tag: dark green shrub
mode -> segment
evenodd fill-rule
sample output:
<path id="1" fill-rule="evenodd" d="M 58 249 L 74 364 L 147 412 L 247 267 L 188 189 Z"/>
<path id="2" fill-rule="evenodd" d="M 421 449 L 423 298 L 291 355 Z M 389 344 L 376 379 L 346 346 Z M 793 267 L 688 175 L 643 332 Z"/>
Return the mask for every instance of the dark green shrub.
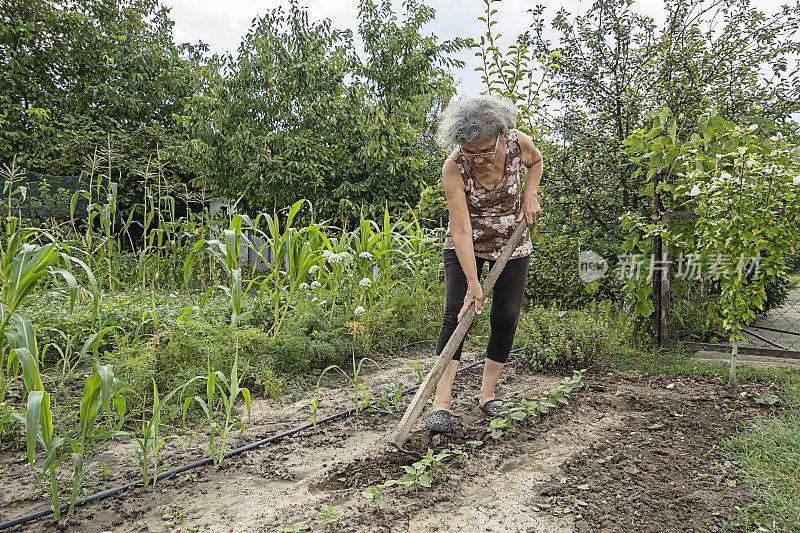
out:
<path id="1" fill-rule="evenodd" d="M 612 321 L 597 305 L 589 309 L 562 312 L 554 307 L 545 308 L 537 307 L 523 314 L 519 323 L 515 344 L 524 348 L 520 355 L 534 370 L 539 371 L 551 369 L 565 370 L 590 368 L 596 365 L 606 356 L 620 349 L 619 333 Z"/>
<path id="2" fill-rule="evenodd" d="M 569 235 L 547 233 L 538 238 L 532 234 L 534 248 L 532 253 L 526 288 L 526 297 L 527 305 L 531 307 L 552 305 L 562 308 L 581 307 L 593 299 L 585 290 L 585 284 L 578 276 L 578 241 Z"/>

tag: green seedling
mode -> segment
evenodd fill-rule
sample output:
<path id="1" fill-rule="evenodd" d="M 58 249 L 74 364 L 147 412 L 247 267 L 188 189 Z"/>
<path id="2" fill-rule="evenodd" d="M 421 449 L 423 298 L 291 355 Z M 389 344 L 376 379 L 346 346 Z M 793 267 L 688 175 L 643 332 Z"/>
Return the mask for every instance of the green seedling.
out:
<path id="1" fill-rule="evenodd" d="M 420 384 L 422 383 L 424 379 L 422 370 L 419 361 L 415 363 L 409 363 L 411 370 L 404 372 L 408 373 L 413 371 L 417 377 L 417 383 Z"/>
<path id="2" fill-rule="evenodd" d="M 190 444 L 204 426 L 208 426 L 207 434 L 209 442 L 208 451 L 213 458 L 215 466 L 222 462 L 227 451 L 227 440 L 232 429 L 239 428 L 239 436 L 244 432 L 245 426 L 242 421 L 234 418 L 232 413 L 234 404 L 240 393 L 243 397 L 248 411 L 248 423 L 250 418 L 251 406 L 250 393 L 248 389 L 240 387 L 244 373 L 239 377 L 238 370 L 238 352 L 231 370 L 231 375 L 228 380 L 220 371 L 210 371 L 208 376 L 202 376 L 207 382 L 205 399 L 198 396 L 186 398 L 182 410 L 184 426 L 187 410 L 192 401 L 196 402 L 201 408 L 205 416 L 205 421 L 198 428 L 190 440 Z M 214 408 L 218 391 L 223 410 L 224 419 L 216 420 Z M 216 438 L 219 434 L 219 444 Z"/>
<path id="3" fill-rule="evenodd" d="M 433 474 L 427 470 L 430 464 L 430 460 L 420 460 L 409 466 L 403 466 L 403 470 L 407 473 L 397 480 L 397 484 L 414 487 L 415 494 L 417 493 L 420 486 L 427 488 L 431 486 L 433 479 Z"/>
<path id="4" fill-rule="evenodd" d="M 140 436 L 135 437 L 140 449 L 136 451 L 142 473 L 143 485 L 148 486 L 152 479 L 152 486 L 156 485 L 159 472 L 158 454 L 161 446 L 171 439 L 181 439 L 175 435 L 171 435 L 159 438 L 159 434 L 161 418 L 161 412 L 164 407 L 175 394 L 184 390 L 187 386 L 198 378 L 196 377 L 188 381 L 182 386 L 172 391 L 160 400 L 156 383 L 153 378 L 153 401 L 152 414 L 149 421 L 145 416 L 146 411 L 145 407 L 146 397 L 143 401 L 142 409 L 143 417 Z M 152 463 L 152 473 L 150 468 Z"/>
<path id="5" fill-rule="evenodd" d="M 434 454 L 432 449 L 428 448 L 426 454 L 422 456 L 420 462 L 424 464 L 429 471 L 432 478 L 436 478 L 438 476 L 445 476 L 447 472 L 447 467 L 443 461 L 454 454 L 446 450 L 437 454 Z"/>
<path id="6" fill-rule="evenodd" d="M 302 524 L 301 525 L 285 526 L 279 530 L 282 533 L 299 533 L 309 531 L 310 527 L 306 525 Z"/>
<path id="7" fill-rule="evenodd" d="M 396 484 L 398 480 L 391 479 L 387 479 L 384 483 L 368 487 L 361 492 L 362 496 L 370 500 L 375 501 L 379 511 L 391 506 L 394 501 L 389 495 L 384 492 L 388 487 Z"/>
<path id="8" fill-rule="evenodd" d="M 392 382 L 384 386 L 381 392 L 381 396 L 374 401 L 382 407 L 380 408 L 373 406 L 375 405 L 370 405 L 371 408 L 376 410 L 383 411 L 390 414 L 396 411 L 398 408 L 399 401 L 402 396 L 402 389 L 396 384 Z"/>
<path id="9" fill-rule="evenodd" d="M 317 397 L 306 405 L 311 409 L 311 413 L 303 416 L 310 418 L 313 424 L 313 428 L 316 429 L 316 425 L 318 410 L 318 400 L 319 402 L 318 393 L 318 388 L 317 391 Z"/>
<path id="10" fill-rule="evenodd" d="M 326 504 L 320 515 L 316 520 L 318 522 L 330 527 L 339 522 L 345 515 L 343 511 Z"/>
<path id="11" fill-rule="evenodd" d="M 499 439 L 506 431 L 514 433 L 516 429 L 512 421 L 509 417 L 498 418 L 491 419 L 490 423 L 489 430 L 491 437 L 495 439 Z"/>

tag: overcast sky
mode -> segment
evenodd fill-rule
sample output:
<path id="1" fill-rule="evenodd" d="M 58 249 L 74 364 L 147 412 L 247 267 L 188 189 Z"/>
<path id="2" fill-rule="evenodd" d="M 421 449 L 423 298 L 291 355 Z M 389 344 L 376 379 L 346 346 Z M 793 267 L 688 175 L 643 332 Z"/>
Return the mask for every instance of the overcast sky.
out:
<path id="1" fill-rule="evenodd" d="M 286 0 L 212 0 L 201 2 L 194 0 L 162 0 L 162 4 L 171 8 L 170 18 L 175 21 L 174 34 L 176 42 L 193 42 L 202 41 L 208 44 L 214 53 L 235 52 L 255 18 L 282 4 L 287 5 Z M 436 18 L 424 28 L 425 33 L 433 33 L 441 40 L 463 37 L 479 38 L 485 31 L 485 24 L 477 19 L 484 14 L 485 5 L 483 0 L 428 0 L 424 3 L 436 9 Z M 528 10 L 537 4 L 539 0 L 504 0 L 496 3 L 498 24 L 492 27 L 503 35 L 501 44 L 509 45 L 515 37 L 529 28 L 533 19 Z M 331 19 L 334 28 L 351 29 L 357 35 L 358 0 L 300 0 L 300 5 L 307 6 L 311 20 Z M 479 73 L 474 70 L 478 64 L 473 50 L 463 51 L 458 58 L 466 62 L 465 67 L 453 73 L 457 81 L 459 95 L 480 92 L 483 88 Z M 585 0 L 568 0 L 561 3 L 545 4 L 546 36 L 553 42 L 557 41 L 554 34 L 548 24 L 562 5 L 571 15 L 583 14 L 592 3 Z M 663 0 L 636 0 L 631 9 L 653 18 L 657 29 L 661 27 L 664 17 Z M 759 0 L 755 6 L 769 15 L 778 12 L 787 0 Z M 396 11 L 401 11 L 401 1 L 393 0 Z"/>

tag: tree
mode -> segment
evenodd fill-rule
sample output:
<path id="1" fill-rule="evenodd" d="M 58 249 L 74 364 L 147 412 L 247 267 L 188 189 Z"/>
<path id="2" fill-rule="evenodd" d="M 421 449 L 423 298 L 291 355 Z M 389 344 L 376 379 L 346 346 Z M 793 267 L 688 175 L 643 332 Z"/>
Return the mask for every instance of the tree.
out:
<path id="1" fill-rule="evenodd" d="M 180 142 L 173 114 L 182 111 L 185 100 L 196 91 L 194 68 L 201 60 L 202 46 L 174 45 L 168 9 L 158 6 L 157 0 L 34 0 L 0 3 L 0 119 L 0 154 L 8 162 L 16 155 L 18 165 L 31 171 L 60 175 L 76 175 L 86 168 L 84 158 L 99 146 L 106 147 L 110 136 L 112 147 L 119 153 L 121 169 L 120 202 L 125 205 L 138 196 L 138 184 L 133 171 L 143 167 L 158 145 L 164 157 L 175 159 Z M 179 165 L 173 172 L 186 177 Z"/>
<path id="2" fill-rule="evenodd" d="M 446 57 L 465 43 L 461 41 L 438 43 L 434 36 L 421 36 L 421 27 L 434 16 L 432 9 L 412 1 L 405 4 L 405 19 L 399 23 L 388 1 L 377 4 L 363 0 L 359 7 L 360 33 L 366 46 L 363 60 L 353 49 L 351 32 L 332 29 L 330 21 L 312 22 L 295 1 L 256 20 L 241 45 L 237 57 L 218 58 L 206 72 L 208 91 L 194 98 L 189 112 L 183 117 L 198 175 L 214 187 L 216 194 L 241 201 L 238 205 L 251 212 L 277 210 L 301 198 L 311 198 L 316 216 L 331 219 L 356 218 L 362 208 L 369 215 L 379 214 L 387 204 L 393 211 L 418 198 L 420 187 L 431 180 L 433 144 L 433 121 L 441 106 L 454 94 L 453 81 L 445 68 L 457 64 Z"/>

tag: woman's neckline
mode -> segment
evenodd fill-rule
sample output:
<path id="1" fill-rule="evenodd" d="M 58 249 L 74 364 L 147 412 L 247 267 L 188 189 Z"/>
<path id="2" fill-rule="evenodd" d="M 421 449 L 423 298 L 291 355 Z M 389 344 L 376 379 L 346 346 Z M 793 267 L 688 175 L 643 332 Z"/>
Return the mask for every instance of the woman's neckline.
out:
<path id="1" fill-rule="evenodd" d="M 510 151 L 508 146 L 509 142 L 509 138 L 505 138 L 504 144 L 506 151 L 504 158 L 502 169 L 502 175 L 501 180 L 496 187 L 492 188 L 486 187 L 477 177 L 475 169 L 472 165 L 469 165 L 474 180 L 486 191 L 494 191 L 502 188 L 505 183 L 506 179 L 506 169 L 508 166 L 508 156 Z"/>

